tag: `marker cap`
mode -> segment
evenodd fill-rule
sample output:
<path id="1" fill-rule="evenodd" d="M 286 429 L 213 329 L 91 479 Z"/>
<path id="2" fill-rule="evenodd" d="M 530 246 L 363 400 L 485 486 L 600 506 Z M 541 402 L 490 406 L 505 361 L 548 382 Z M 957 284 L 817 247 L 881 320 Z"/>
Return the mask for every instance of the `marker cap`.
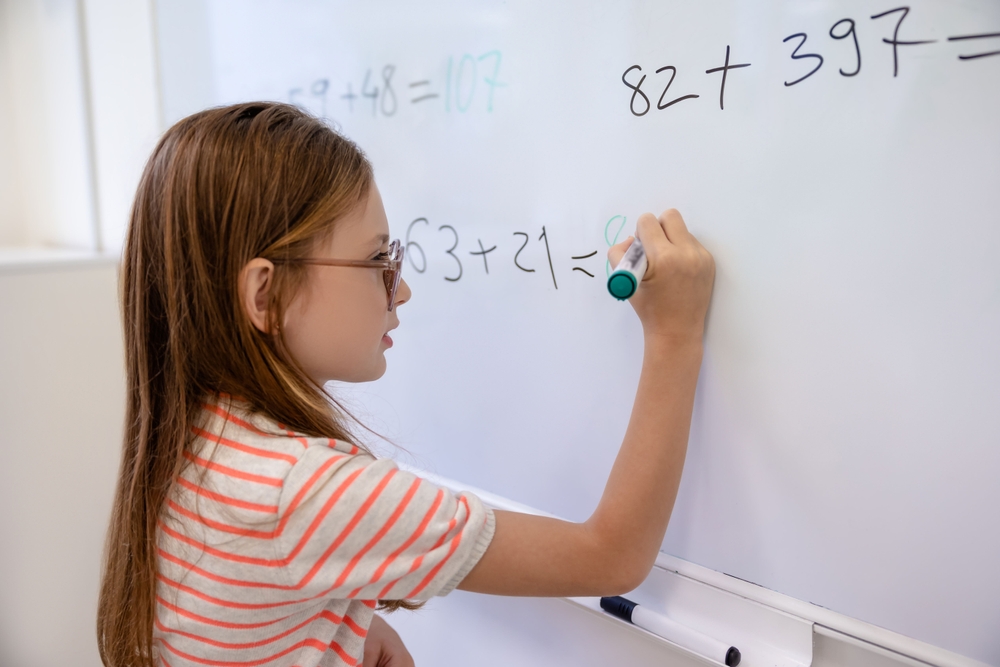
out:
<path id="1" fill-rule="evenodd" d="M 600 605 L 602 609 L 623 620 L 630 622 L 632 621 L 632 612 L 638 604 L 620 596 L 600 597 Z"/>
<path id="2" fill-rule="evenodd" d="M 634 294 L 638 286 L 638 282 L 635 276 L 629 271 L 620 270 L 613 273 L 608 280 L 608 289 L 612 296 L 619 300 L 627 300 Z"/>
<path id="3" fill-rule="evenodd" d="M 609 276 L 607 284 L 610 294 L 618 300 L 625 300 L 634 295 L 648 267 L 647 261 L 643 245 L 638 238 L 634 238 L 632 242 Z"/>

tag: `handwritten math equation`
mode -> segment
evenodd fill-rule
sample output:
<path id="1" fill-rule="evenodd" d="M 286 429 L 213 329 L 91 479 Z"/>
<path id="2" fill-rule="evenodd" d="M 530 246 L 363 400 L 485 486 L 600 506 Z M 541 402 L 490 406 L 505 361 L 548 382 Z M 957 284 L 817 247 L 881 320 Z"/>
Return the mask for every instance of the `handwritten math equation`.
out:
<path id="1" fill-rule="evenodd" d="M 480 261 L 484 275 L 489 275 L 492 261 L 495 275 L 498 262 L 506 261 L 512 263 L 516 270 L 526 273 L 548 274 L 554 288 L 558 290 L 559 285 L 550 245 L 549 233 L 545 226 L 529 231 L 513 231 L 510 236 L 502 235 L 509 240 L 500 251 L 496 237 L 490 239 L 488 248 L 482 238 L 476 238 L 474 243 L 460 248 L 463 244 L 458 230 L 451 224 L 433 225 L 427 217 L 418 217 L 409 223 L 405 237 L 405 254 L 410 267 L 418 274 L 425 274 L 428 270 L 428 255 L 423 246 L 432 240 L 428 235 L 441 235 L 447 247 L 442 252 L 447 257 L 441 277 L 448 283 L 457 283 L 465 276 L 467 270 L 479 270 Z M 599 270 L 601 260 L 597 249 L 582 252 L 568 257 L 575 264 L 569 273 L 579 272 L 579 277 L 594 278 Z M 604 224 L 604 239 L 607 247 L 618 243 L 627 221 L 625 216 L 615 215 Z M 538 244 L 544 248 L 544 262 L 532 261 L 525 252 L 530 244 Z M 611 265 L 604 259 L 605 274 L 610 275 Z"/>
<path id="2" fill-rule="evenodd" d="M 649 76 L 638 63 L 628 67 L 621 75 L 621 82 L 632 91 L 629 100 L 629 111 L 636 117 L 644 116 L 652 110 L 653 104 L 646 91 L 655 96 L 657 90 L 662 89 L 656 102 L 656 111 L 662 111 L 682 102 L 699 98 L 700 94 L 688 93 L 669 99 L 668 94 L 678 72 L 676 66 L 664 65 L 654 70 L 653 75 L 657 83 L 654 90 L 643 90 L 643 86 Z M 925 47 L 943 40 L 918 38 L 905 32 L 904 23 L 911 10 L 910 6 L 901 6 L 866 17 L 871 21 L 888 23 L 891 36 L 884 36 L 881 41 L 893 50 L 893 78 L 899 75 L 899 56 L 901 48 Z M 858 22 L 849 17 L 838 20 L 829 27 L 828 34 L 831 39 L 853 45 L 853 49 L 843 48 L 838 56 L 839 74 L 845 77 L 853 77 L 860 73 L 862 66 L 862 53 L 858 39 Z M 786 88 L 805 82 L 823 67 L 825 59 L 818 48 L 806 46 L 809 36 L 807 32 L 796 32 L 784 38 L 783 43 L 791 43 L 790 59 L 802 67 L 802 72 L 792 79 L 783 82 Z M 946 41 L 962 43 L 956 59 L 963 62 L 1000 55 L 1000 32 L 948 36 Z M 724 111 L 727 79 L 731 71 L 751 67 L 751 62 L 734 62 L 730 45 L 726 45 L 723 65 L 706 69 L 704 74 L 717 76 L 719 81 L 719 108 Z"/>
<path id="3" fill-rule="evenodd" d="M 368 114 L 373 117 L 392 117 L 404 107 L 435 105 L 446 113 L 493 112 L 497 90 L 507 86 L 500 78 L 502 54 L 498 49 L 475 55 L 466 53 L 459 57 L 449 56 L 444 66 L 443 79 L 428 78 L 425 74 L 403 78 L 395 64 L 386 64 L 379 68 L 368 67 L 354 79 L 338 83 L 335 88 L 330 78 L 319 78 L 304 86 L 292 88 L 288 93 L 289 103 L 303 107 L 324 118 L 336 115 Z"/>

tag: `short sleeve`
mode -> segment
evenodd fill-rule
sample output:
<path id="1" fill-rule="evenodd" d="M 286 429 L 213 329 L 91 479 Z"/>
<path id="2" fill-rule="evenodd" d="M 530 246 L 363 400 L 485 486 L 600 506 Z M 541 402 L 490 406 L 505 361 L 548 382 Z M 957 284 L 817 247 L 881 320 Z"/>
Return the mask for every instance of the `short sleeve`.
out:
<path id="1" fill-rule="evenodd" d="M 279 540 L 277 545 L 288 584 L 310 597 L 422 600 L 449 593 L 470 572 L 490 544 L 494 531 L 494 515 L 474 494 L 456 494 L 398 468 L 392 460 L 374 458 L 366 454 L 351 455 L 325 446 L 310 446 L 288 473 L 279 503 Z"/>

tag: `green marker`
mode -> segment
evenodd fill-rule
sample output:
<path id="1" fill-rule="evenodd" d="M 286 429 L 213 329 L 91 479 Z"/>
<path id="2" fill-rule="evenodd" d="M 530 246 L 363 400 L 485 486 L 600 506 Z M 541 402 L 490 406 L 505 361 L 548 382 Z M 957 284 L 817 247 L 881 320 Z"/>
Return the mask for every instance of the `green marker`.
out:
<path id="1" fill-rule="evenodd" d="M 609 277 L 607 285 L 610 294 L 619 300 L 627 300 L 634 294 L 643 278 L 648 265 L 644 249 L 641 242 L 636 237 L 616 267 Z"/>

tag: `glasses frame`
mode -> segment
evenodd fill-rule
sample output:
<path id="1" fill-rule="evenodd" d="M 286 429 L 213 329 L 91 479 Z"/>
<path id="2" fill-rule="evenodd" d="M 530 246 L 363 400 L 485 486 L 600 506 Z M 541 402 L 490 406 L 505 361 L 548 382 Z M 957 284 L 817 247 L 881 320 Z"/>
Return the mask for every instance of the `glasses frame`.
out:
<path id="1" fill-rule="evenodd" d="M 382 269 L 388 300 L 388 311 L 392 312 L 401 275 L 401 271 L 405 250 L 399 239 L 391 241 L 388 251 L 389 258 L 382 260 L 358 260 L 315 258 L 287 259 L 271 259 L 275 263 L 294 263 L 312 265 Z"/>

